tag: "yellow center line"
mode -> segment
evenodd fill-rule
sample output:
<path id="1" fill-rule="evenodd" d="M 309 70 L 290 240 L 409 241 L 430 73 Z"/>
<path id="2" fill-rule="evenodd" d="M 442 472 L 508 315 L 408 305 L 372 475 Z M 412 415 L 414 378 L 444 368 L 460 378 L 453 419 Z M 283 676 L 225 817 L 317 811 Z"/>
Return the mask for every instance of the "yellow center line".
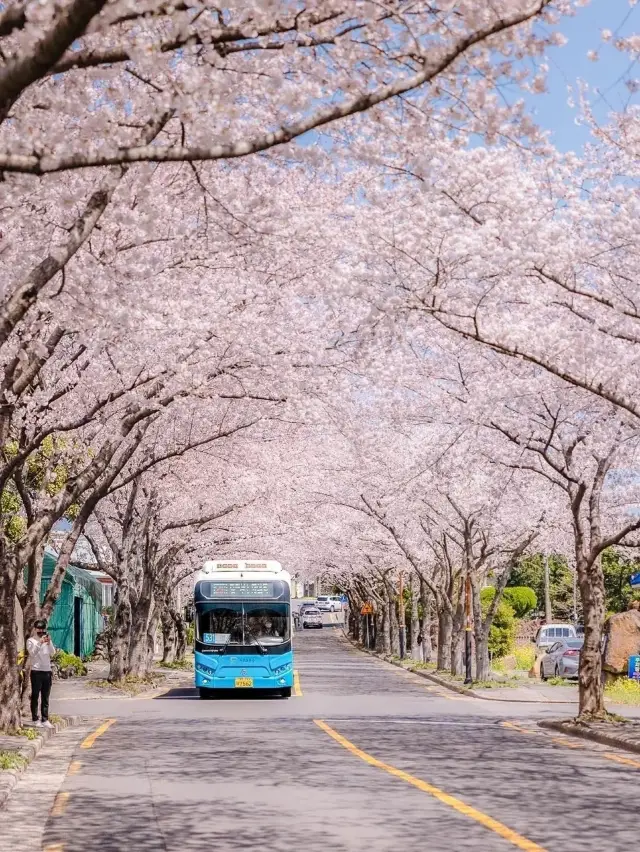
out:
<path id="1" fill-rule="evenodd" d="M 517 731 L 519 733 L 527 735 L 539 735 L 538 731 L 529 730 L 509 721 L 501 721 L 501 726 L 509 729 Z"/>
<path id="2" fill-rule="evenodd" d="M 563 738 L 552 738 L 552 742 L 558 745 L 569 748 L 576 749 L 581 749 L 585 747 L 583 743 L 571 741 Z"/>
<path id="3" fill-rule="evenodd" d="M 67 774 L 71 776 L 76 775 L 80 770 L 83 764 L 79 761 L 75 760 L 71 762 L 67 771 Z"/>
<path id="4" fill-rule="evenodd" d="M 116 719 L 109 719 L 101 725 L 93 732 L 87 736 L 80 746 L 83 749 L 88 749 L 93 746 L 97 738 L 107 731 L 116 721 Z"/>
<path id="5" fill-rule="evenodd" d="M 295 697 L 300 697 L 304 694 L 301 688 L 299 674 L 297 670 L 295 670 L 293 678 L 294 681 L 293 686 L 293 693 Z"/>
<path id="6" fill-rule="evenodd" d="M 324 722 L 316 719 L 315 724 L 351 753 L 363 760 L 367 764 L 379 768 L 430 795 L 436 799 L 487 828 L 525 852 L 546 852 L 543 848 L 493 818 L 429 783 L 407 773 L 376 758 L 360 749 Z"/>
<path id="7" fill-rule="evenodd" d="M 633 759 L 612 753 L 605 753 L 604 756 L 608 759 L 622 764 L 632 766 L 636 768 L 640 768 L 640 761 L 634 760 Z"/>
<path id="8" fill-rule="evenodd" d="M 43 848 L 43 852 L 63 852 L 64 848 L 62 843 L 56 843 L 54 844 L 49 844 Z"/>
<path id="9" fill-rule="evenodd" d="M 58 817 L 63 815 L 67 806 L 70 797 L 70 793 L 65 791 L 66 792 L 59 792 L 56 796 L 51 811 L 51 817 Z"/>

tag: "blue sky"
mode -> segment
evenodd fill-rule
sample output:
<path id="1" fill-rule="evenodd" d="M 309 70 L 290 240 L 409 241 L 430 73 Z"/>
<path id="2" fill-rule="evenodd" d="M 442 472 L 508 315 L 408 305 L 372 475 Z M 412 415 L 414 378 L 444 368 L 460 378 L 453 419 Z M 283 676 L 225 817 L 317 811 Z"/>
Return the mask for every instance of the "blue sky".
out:
<path id="1" fill-rule="evenodd" d="M 640 62 L 632 66 L 628 56 L 619 52 L 610 44 L 603 44 L 600 33 L 604 28 L 622 36 L 640 31 L 640 4 L 632 7 L 627 0 L 592 0 L 590 5 L 580 10 L 575 18 L 563 20 L 560 29 L 569 41 L 564 47 L 552 49 L 549 54 L 550 68 L 548 83 L 549 94 L 530 97 L 530 107 L 535 113 L 538 123 L 551 132 L 554 144 L 562 150 L 580 150 L 588 137 L 588 131 L 576 124 L 576 112 L 567 106 L 567 86 L 576 84 L 579 79 L 600 90 L 601 95 L 596 105 L 596 114 L 601 123 L 609 110 L 622 108 L 629 101 L 629 92 L 624 81 L 630 78 L 640 78 Z M 587 56 L 588 50 L 596 49 L 600 56 L 599 62 L 592 62 Z"/>

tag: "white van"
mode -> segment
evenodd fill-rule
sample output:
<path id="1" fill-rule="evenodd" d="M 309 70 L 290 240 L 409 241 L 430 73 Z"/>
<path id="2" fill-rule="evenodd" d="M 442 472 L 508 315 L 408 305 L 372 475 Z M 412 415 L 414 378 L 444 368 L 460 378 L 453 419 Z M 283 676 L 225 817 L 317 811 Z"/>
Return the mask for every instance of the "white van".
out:
<path id="1" fill-rule="evenodd" d="M 570 624 L 547 624 L 540 627 L 534 640 L 537 650 L 540 651 L 547 649 L 558 641 L 570 638 L 574 640 L 577 636 L 575 627 Z"/>

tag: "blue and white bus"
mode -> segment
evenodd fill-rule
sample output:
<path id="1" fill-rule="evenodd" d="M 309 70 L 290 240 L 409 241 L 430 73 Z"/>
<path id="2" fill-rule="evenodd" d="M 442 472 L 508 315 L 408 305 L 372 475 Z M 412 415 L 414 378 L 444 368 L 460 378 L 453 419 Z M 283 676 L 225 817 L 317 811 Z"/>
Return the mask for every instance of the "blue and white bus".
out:
<path id="1" fill-rule="evenodd" d="M 292 623 L 291 608 L 291 577 L 277 561 L 221 560 L 206 562 L 196 577 L 194 593 L 195 619 L 195 683 L 201 698 L 210 698 L 217 689 L 244 689 L 269 690 L 290 698 L 293 685 Z"/>

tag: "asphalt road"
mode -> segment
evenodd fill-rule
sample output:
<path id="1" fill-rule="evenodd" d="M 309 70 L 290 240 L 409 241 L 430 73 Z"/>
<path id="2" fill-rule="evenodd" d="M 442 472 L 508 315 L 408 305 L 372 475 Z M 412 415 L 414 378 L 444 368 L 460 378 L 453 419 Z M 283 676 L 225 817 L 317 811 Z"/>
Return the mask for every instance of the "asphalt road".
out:
<path id="1" fill-rule="evenodd" d="M 54 711 L 91 715 L 86 727 L 58 735 L 26 773 L 0 817 L 0 849 L 7 852 L 117 852 L 160 852 L 266 850 L 273 852 L 387 852 L 409 850 L 497 852 L 516 849 L 570 852 L 627 850 L 638 846 L 637 798 L 640 758 L 589 744 L 569 741 L 536 728 L 534 715 L 562 716 L 562 707 L 502 704 L 449 694 L 424 680 L 355 651 L 335 630 L 300 632 L 295 645 L 301 695 L 288 699 L 250 697 L 202 702 L 191 687 L 179 688 L 155 699 L 54 702 Z M 88 731 L 103 732 L 87 740 Z"/>

